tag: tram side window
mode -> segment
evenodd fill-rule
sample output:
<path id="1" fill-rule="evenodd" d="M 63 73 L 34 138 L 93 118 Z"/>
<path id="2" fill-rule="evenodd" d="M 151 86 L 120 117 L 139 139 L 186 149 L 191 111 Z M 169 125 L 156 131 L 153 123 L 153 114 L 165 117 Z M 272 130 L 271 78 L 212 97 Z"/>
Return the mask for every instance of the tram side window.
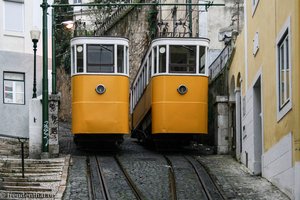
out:
<path id="1" fill-rule="evenodd" d="M 199 73 L 201 74 L 205 74 L 205 51 L 206 47 L 200 46 L 199 51 Z"/>
<path id="2" fill-rule="evenodd" d="M 129 73 L 129 69 L 128 71 L 129 67 L 129 53 L 127 45 L 125 48 L 125 73 L 128 74 Z"/>
<path id="3" fill-rule="evenodd" d="M 166 46 L 159 46 L 159 72 L 162 73 L 166 72 Z"/>
<path id="4" fill-rule="evenodd" d="M 152 54 L 150 53 L 148 60 L 148 82 L 151 77 L 152 63 Z"/>
<path id="5" fill-rule="evenodd" d="M 72 73 L 75 73 L 75 46 L 72 47 L 72 52 L 71 56 L 72 58 L 71 57 L 72 65 Z"/>
<path id="6" fill-rule="evenodd" d="M 76 46 L 77 56 L 77 73 L 82 73 L 83 71 L 83 45 L 78 45 Z"/>
<path id="7" fill-rule="evenodd" d="M 87 47 L 87 72 L 94 73 L 114 73 L 114 45 L 88 44 Z"/>
<path id="8" fill-rule="evenodd" d="M 117 72 L 120 73 L 124 73 L 124 46 L 122 46 L 118 45 L 117 48 Z"/>
<path id="9" fill-rule="evenodd" d="M 170 48 L 170 65 L 169 63 L 170 69 L 170 73 L 196 73 L 196 46 L 176 45 L 171 45 Z"/>
<path id="10" fill-rule="evenodd" d="M 153 54 L 154 58 L 154 74 L 158 73 L 157 72 L 157 47 L 155 47 L 153 48 L 154 52 L 154 56 Z"/>

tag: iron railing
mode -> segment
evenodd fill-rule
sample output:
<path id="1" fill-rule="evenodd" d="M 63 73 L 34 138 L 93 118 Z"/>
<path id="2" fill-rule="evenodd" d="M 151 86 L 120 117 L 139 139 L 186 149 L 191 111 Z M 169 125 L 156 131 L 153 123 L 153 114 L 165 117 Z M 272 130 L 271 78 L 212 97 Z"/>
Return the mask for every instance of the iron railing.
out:
<path id="1" fill-rule="evenodd" d="M 0 134 L 0 137 L 10 138 L 13 139 L 17 139 L 21 144 L 21 151 L 22 167 L 22 178 L 26 177 L 24 175 L 25 170 L 24 167 L 24 144 L 26 140 L 29 140 L 29 138 L 25 137 L 12 136 Z"/>
<path id="2" fill-rule="evenodd" d="M 223 70 L 227 63 L 232 53 L 233 48 L 232 47 L 231 45 L 227 45 L 218 56 L 212 63 L 209 67 L 209 76 L 210 80 L 214 80 L 220 73 Z"/>

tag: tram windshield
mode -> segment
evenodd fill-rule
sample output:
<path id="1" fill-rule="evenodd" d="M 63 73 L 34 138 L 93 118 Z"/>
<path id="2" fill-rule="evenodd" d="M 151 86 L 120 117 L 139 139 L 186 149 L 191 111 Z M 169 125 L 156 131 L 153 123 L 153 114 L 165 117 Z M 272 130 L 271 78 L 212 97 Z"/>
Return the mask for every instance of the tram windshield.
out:
<path id="1" fill-rule="evenodd" d="M 92 44 L 88 44 L 87 47 L 87 72 L 92 73 L 114 73 L 114 45 L 106 45 Z"/>
<path id="2" fill-rule="evenodd" d="M 196 46 L 175 45 L 170 45 L 170 63 L 169 65 L 170 69 L 170 73 L 196 73 Z"/>

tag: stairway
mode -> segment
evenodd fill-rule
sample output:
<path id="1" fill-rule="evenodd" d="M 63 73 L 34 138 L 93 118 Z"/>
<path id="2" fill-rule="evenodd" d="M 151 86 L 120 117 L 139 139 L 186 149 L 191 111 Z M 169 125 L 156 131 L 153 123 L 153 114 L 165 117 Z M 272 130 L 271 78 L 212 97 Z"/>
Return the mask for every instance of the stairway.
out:
<path id="1" fill-rule="evenodd" d="M 21 159 L 11 158 L 4 158 L 0 159 L 0 199 L 21 199 L 26 197 L 28 199 L 42 198 L 45 199 L 61 199 L 65 189 L 68 170 L 70 156 L 62 158 L 36 160 L 32 159 L 25 159 L 24 166 L 24 179 L 22 175 Z"/>
<path id="2" fill-rule="evenodd" d="M 10 138 L 0 137 L 0 157 L 8 157 L 21 158 L 21 143 L 17 140 L 19 139 L 14 138 Z M 24 156 L 27 157 L 28 157 L 29 148 L 28 147 L 28 140 L 24 142 Z"/>

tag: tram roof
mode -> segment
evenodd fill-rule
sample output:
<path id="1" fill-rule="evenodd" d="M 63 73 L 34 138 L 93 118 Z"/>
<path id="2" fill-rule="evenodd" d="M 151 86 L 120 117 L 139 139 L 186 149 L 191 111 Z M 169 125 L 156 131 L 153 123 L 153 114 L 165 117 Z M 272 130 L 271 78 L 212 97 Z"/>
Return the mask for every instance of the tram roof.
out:
<path id="1" fill-rule="evenodd" d="M 166 44 L 175 45 L 199 45 L 208 46 L 208 45 L 210 41 L 208 38 L 200 37 L 160 37 L 152 40 L 152 46 L 155 45 L 162 45 Z"/>
<path id="2" fill-rule="evenodd" d="M 111 36 L 83 36 L 85 37 L 79 36 L 81 37 L 75 37 L 71 39 L 71 43 L 72 45 L 75 44 L 113 44 L 128 45 L 129 41 L 128 38 L 123 37 Z"/>

